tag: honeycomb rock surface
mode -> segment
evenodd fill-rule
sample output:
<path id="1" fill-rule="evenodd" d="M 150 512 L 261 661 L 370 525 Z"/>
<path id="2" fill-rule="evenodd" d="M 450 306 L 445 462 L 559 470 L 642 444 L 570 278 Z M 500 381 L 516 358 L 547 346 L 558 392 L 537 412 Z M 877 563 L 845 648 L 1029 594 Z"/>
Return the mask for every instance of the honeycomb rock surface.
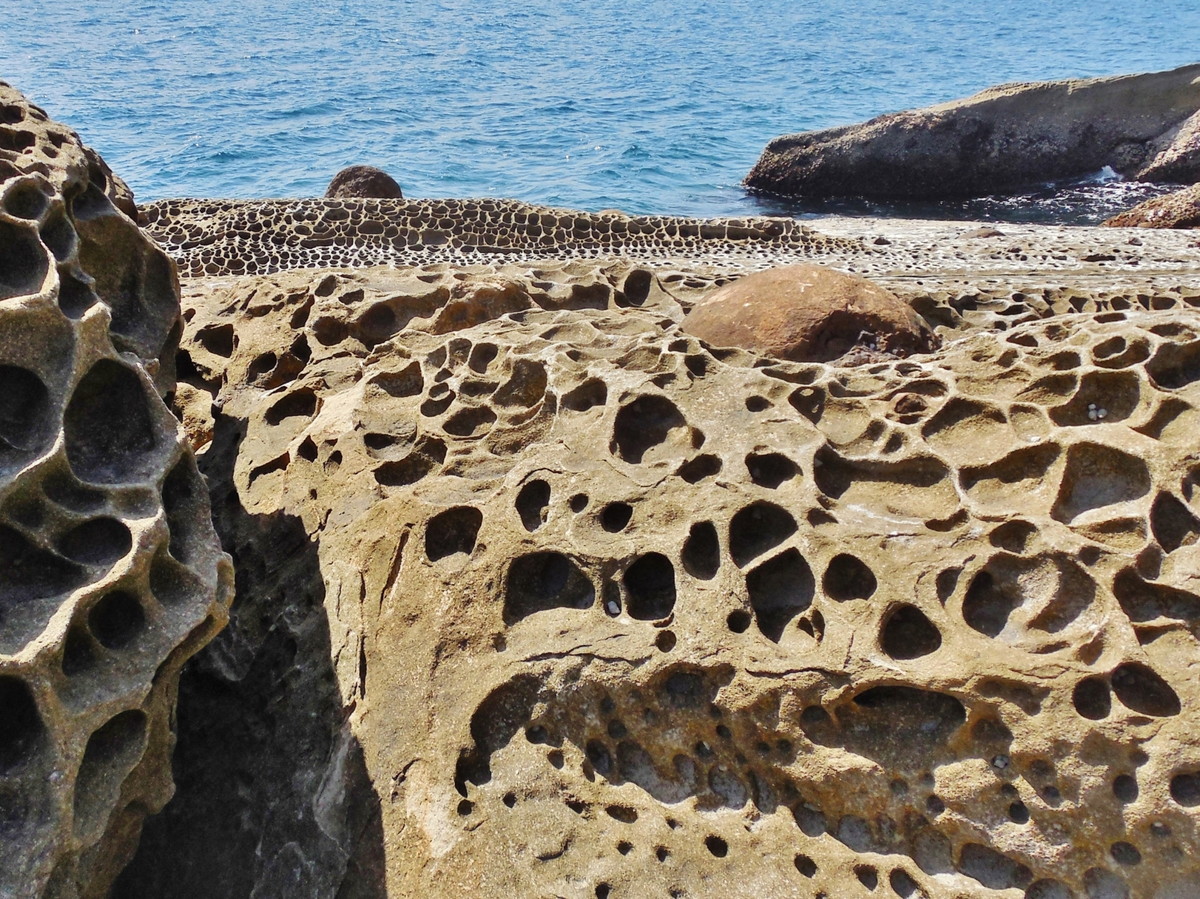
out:
<path id="1" fill-rule="evenodd" d="M 0 82 L 0 839 L 0 896 L 101 897 L 134 850 L 142 820 L 171 797 L 172 720 L 180 666 L 222 626 L 231 592 L 231 570 L 213 532 L 205 486 L 162 395 L 173 389 L 175 352 L 180 331 L 178 289 L 173 263 L 113 204 L 122 187 L 95 153 L 10 87 Z"/>
<path id="2" fill-rule="evenodd" d="M 392 177 L 382 170 L 375 167 L 364 165 L 354 165 L 341 170 L 332 179 L 325 193 L 326 198 L 379 198 L 402 199 L 403 195 L 400 185 Z"/>
<path id="3" fill-rule="evenodd" d="M 948 242 L 913 227 L 892 233 L 888 256 L 862 248 L 856 267 L 900 274 L 885 281 L 944 341 L 937 352 L 868 365 L 793 363 L 707 345 L 678 328 L 688 309 L 733 273 L 706 266 L 600 261 L 295 272 L 191 282 L 185 291 L 188 404 L 220 527 L 237 551 L 242 604 L 182 691 L 181 720 L 208 720 L 185 733 L 178 802 L 149 826 L 130 895 L 246 895 L 285 882 L 293 895 L 526 896 L 1158 897 L 1195 894 L 1200 771 L 1195 678 L 1200 600 L 1194 566 L 1200 525 L 1194 442 L 1200 406 L 1200 291 L 1181 282 L 1197 259 L 1176 233 L 1153 232 L 1134 262 L 1118 231 L 1072 232 L 1069 244 L 1006 226 L 1001 236 Z M 1103 248 L 1107 257 L 1059 284 L 987 272 L 1070 264 Z M 910 264 L 943 266 L 941 278 L 912 277 Z M 948 268 L 968 248 L 974 279 Z M 213 694 L 235 711 L 212 719 Z"/>
<path id="4" fill-rule="evenodd" d="M 1170 71 L 1113 77 L 999 85 L 969 97 L 930 107 L 880 116 L 862 124 L 782 136 L 769 143 L 745 180 L 746 187 L 768 193 L 805 198 L 858 197 L 889 199 L 924 199 L 970 197 L 1007 192 L 1033 184 L 1091 174 L 1107 166 L 1134 180 L 1192 183 L 1200 179 L 1200 64 Z"/>
<path id="5" fill-rule="evenodd" d="M 866 279 L 814 264 L 801 264 L 752 273 L 709 294 L 689 312 L 682 323 L 683 330 L 714 346 L 734 346 L 791 361 L 806 362 L 828 362 L 856 349 L 898 356 L 931 351 L 936 342 L 933 332 L 914 311 L 889 291 Z"/>

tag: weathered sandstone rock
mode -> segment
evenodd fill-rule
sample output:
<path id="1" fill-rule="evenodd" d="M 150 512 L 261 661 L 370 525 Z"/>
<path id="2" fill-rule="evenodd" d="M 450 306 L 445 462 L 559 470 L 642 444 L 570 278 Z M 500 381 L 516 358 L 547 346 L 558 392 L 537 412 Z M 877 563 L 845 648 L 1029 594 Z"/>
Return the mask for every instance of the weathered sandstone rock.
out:
<path id="1" fill-rule="evenodd" d="M 180 666 L 221 627 L 230 597 L 231 571 L 212 530 L 206 488 L 161 395 L 174 387 L 174 359 L 181 329 L 174 263 L 113 205 L 122 185 L 77 136 L 0 82 L 0 896 L 101 897 L 134 849 L 144 815 L 159 810 L 171 795 L 172 720 Z"/>
<path id="2" fill-rule="evenodd" d="M 1193 182 L 1200 179 L 1200 64 L 1165 72 L 1081 80 L 1001 85 L 967 98 L 927 108 L 881 116 L 861 124 L 780 137 L 770 142 L 744 183 L 753 190 L 804 198 L 851 196 L 887 199 L 952 198 L 1002 193 L 1035 183 L 1086 175 L 1109 166 L 1132 180 Z"/>
<path id="3" fill-rule="evenodd" d="M 182 687 L 179 800 L 151 824 L 121 896 L 627 896 L 1163 897 L 1197 892 L 1200 746 L 1195 732 L 1198 592 L 1194 572 L 1200 521 L 1192 469 L 1200 394 L 1200 292 L 1178 284 L 1198 256 L 1171 233 L 1149 234 L 1138 258 L 1110 232 L 1012 230 L 974 244 L 890 233 L 886 253 L 852 241 L 812 240 L 861 268 L 894 272 L 886 282 L 947 340 L 938 353 L 853 368 L 776 361 L 740 350 L 708 350 L 676 324 L 729 270 L 609 260 L 308 272 L 191 283 L 185 296 L 190 418 L 213 432 L 203 457 L 221 529 L 238 554 L 240 607 Z M 1019 267 L 1094 273 L 1079 286 L 1011 283 Z M 939 281 L 908 268 L 934 260 L 988 271 L 971 282 Z"/>
<path id="4" fill-rule="evenodd" d="M 1110 218 L 1104 224 L 1111 227 L 1170 228 L 1200 228 L 1200 184 L 1196 184 L 1181 190 L 1144 202 L 1133 208 Z"/>
<path id="5" fill-rule="evenodd" d="M 684 331 L 718 347 L 737 347 L 795 362 L 823 362 L 837 359 L 853 349 L 897 357 L 934 350 L 937 342 L 934 334 L 912 309 L 890 292 L 866 279 L 817 265 L 799 264 L 752 273 L 709 294 L 688 313 L 681 326 Z"/>
<path id="6" fill-rule="evenodd" d="M 382 170 L 372 166 L 362 165 L 354 165 L 343 169 L 337 173 L 331 181 L 325 193 L 325 198 L 370 198 L 401 199 L 403 195 L 400 185 L 389 175 Z"/>

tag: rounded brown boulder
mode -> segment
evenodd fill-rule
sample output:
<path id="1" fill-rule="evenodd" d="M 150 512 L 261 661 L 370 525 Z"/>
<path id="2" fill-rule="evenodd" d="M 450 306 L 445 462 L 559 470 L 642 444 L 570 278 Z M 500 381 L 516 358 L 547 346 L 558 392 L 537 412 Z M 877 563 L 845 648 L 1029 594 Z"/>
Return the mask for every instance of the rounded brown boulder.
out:
<path id="1" fill-rule="evenodd" d="M 403 195 L 399 184 L 387 173 L 373 166 L 355 165 L 343 169 L 334 176 L 325 193 L 325 198 L 365 198 L 402 199 Z"/>
<path id="2" fill-rule="evenodd" d="M 682 321 L 682 329 L 712 345 L 738 347 L 791 361 L 820 363 L 836 359 L 857 348 L 894 356 L 931 351 L 939 344 L 936 335 L 910 307 L 890 292 L 868 280 L 817 265 L 799 264 L 753 273 L 721 287 L 700 301 Z"/>

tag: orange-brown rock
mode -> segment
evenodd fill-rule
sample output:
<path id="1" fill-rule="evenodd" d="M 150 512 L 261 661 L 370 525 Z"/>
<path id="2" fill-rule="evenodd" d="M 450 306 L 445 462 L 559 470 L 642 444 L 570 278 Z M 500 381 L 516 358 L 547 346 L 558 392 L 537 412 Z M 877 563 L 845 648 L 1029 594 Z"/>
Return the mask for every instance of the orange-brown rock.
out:
<path id="1" fill-rule="evenodd" d="M 896 357 L 932 350 L 938 343 L 934 334 L 913 310 L 891 292 L 866 279 L 817 265 L 798 264 L 750 274 L 714 291 L 695 306 L 683 321 L 682 329 L 714 346 L 743 348 L 790 361 L 817 362 L 835 360 L 856 347 Z"/>
<path id="2" fill-rule="evenodd" d="M 1142 203 L 1105 221 L 1104 225 L 1114 227 L 1163 228 L 1174 229 L 1196 228 L 1200 227 L 1200 184 L 1196 184 L 1183 189 Z"/>

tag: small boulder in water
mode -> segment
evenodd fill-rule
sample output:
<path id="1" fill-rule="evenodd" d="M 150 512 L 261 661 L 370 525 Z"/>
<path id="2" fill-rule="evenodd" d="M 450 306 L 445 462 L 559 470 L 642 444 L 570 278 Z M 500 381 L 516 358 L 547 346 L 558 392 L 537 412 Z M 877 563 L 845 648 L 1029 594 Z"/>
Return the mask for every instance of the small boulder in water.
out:
<path id="1" fill-rule="evenodd" d="M 325 193 L 325 198 L 367 198 L 402 199 L 403 195 L 399 184 L 387 173 L 373 166 L 355 165 L 343 169 L 334 176 Z"/>
<path id="2" fill-rule="evenodd" d="M 856 349 L 895 357 L 934 350 L 939 343 L 933 332 L 909 306 L 890 292 L 868 280 L 817 265 L 799 264 L 753 273 L 716 290 L 695 306 L 683 320 L 681 329 L 713 345 L 738 347 L 795 362 L 823 362 L 837 359 Z"/>

